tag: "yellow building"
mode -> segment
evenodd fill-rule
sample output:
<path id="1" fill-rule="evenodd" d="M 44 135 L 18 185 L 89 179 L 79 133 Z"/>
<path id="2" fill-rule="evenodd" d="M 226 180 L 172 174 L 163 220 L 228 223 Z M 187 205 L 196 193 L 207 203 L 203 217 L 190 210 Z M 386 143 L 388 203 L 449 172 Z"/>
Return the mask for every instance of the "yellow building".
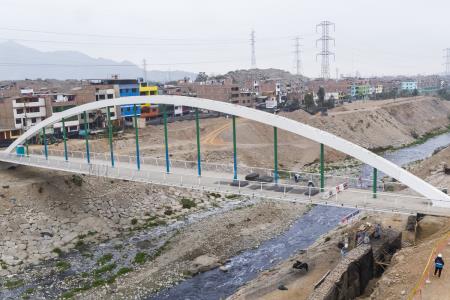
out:
<path id="1" fill-rule="evenodd" d="M 143 82 L 139 84 L 139 92 L 141 96 L 145 96 L 156 95 L 158 94 L 158 87 L 156 86 L 151 86 L 147 84 L 149 83 Z"/>
<path id="2" fill-rule="evenodd" d="M 158 108 L 158 105 L 152 105 L 152 107 L 149 103 L 147 104 L 142 104 L 141 107 L 141 118 L 146 119 L 157 117 L 159 116 L 160 112 Z M 158 88 L 157 86 L 153 86 L 147 85 L 149 84 L 145 82 L 141 82 L 139 85 L 139 92 L 141 96 L 145 96 L 156 95 L 158 94 Z"/>

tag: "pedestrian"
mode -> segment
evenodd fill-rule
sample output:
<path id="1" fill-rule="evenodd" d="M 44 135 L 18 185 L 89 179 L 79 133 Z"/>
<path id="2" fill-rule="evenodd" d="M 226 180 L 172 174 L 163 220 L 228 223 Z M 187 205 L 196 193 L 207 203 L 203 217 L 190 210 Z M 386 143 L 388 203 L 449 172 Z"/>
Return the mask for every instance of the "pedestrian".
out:
<path id="1" fill-rule="evenodd" d="M 301 177 L 300 178 L 300 174 L 296 173 L 294 175 L 294 179 L 297 184 L 299 182 Z"/>
<path id="2" fill-rule="evenodd" d="M 379 224 L 377 224 L 375 228 L 374 238 L 376 239 L 380 239 L 381 238 L 382 228 L 381 230 L 381 225 Z"/>
<path id="3" fill-rule="evenodd" d="M 364 234 L 363 242 L 364 244 L 368 244 L 370 243 L 370 239 L 368 234 L 366 231 Z"/>
<path id="4" fill-rule="evenodd" d="M 439 278 L 441 275 L 442 270 L 444 266 L 444 261 L 441 253 L 439 253 L 436 258 L 435 261 L 435 270 L 434 275 L 435 277 L 437 273 Z"/>

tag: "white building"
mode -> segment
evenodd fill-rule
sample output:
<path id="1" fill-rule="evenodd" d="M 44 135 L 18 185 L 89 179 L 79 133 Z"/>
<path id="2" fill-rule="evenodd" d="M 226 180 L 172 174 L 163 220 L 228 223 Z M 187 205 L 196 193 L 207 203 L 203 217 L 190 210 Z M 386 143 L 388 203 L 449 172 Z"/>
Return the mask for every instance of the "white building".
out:
<path id="1" fill-rule="evenodd" d="M 17 97 L 12 102 L 14 119 L 15 121 L 15 129 L 21 129 L 26 130 L 45 119 L 47 117 L 46 104 L 45 99 L 41 97 L 37 96 L 28 96 L 28 93 L 27 96 Z"/>
<path id="2" fill-rule="evenodd" d="M 115 89 L 111 89 L 101 89 L 97 90 L 95 94 L 96 100 L 97 101 L 109 99 L 114 99 L 116 98 L 116 94 Z M 117 115 L 117 111 L 116 107 L 111 107 L 110 110 L 110 114 L 111 120 L 117 120 L 118 116 Z M 105 114 L 107 113 L 107 109 L 106 108 L 101 110 Z"/>
<path id="3" fill-rule="evenodd" d="M 401 90 L 405 90 L 410 91 L 416 90 L 418 88 L 417 83 L 418 82 L 412 81 L 404 81 L 406 82 L 401 82 Z"/>

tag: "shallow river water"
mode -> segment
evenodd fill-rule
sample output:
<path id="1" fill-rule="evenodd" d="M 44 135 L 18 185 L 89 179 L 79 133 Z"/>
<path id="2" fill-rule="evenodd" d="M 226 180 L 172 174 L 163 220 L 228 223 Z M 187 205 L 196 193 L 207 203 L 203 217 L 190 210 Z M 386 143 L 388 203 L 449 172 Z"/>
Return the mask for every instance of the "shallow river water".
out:
<path id="1" fill-rule="evenodd" d="M 198 299 L 205 300 L 222 299 L 234 293 L 237 289 L 248 281 L 256 277 L 259 272 L 266 270 L 289 257 L 300 250 L 305 249 L 309 246 L 320 236 L 337 226 L 341 219 L 354 210 L 323 206 L 315 206 L 307 213 L 301 217 L 286 231 L 282 234 L 276 237 L 262 243 L 260 247 L 246 251 L 232 258 L 226 266 L 230 269 L 225 273 L 218 268 L 202 273 L 156 295 L 150 296 L 146 299 L 178 299 L 191 300 Z"/>

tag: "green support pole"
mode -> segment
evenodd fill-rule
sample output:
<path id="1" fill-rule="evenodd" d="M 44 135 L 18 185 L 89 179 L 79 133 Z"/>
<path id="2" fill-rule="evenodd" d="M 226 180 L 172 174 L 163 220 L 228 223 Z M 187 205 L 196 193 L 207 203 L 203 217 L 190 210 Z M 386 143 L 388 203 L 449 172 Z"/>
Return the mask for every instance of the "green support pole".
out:
<path id="1" fill-rule="evenodd" d="M 112 137 L 113 133 L 112 130 L 112 126 L 110 112 L 110 108 L 108 105 L 107 109 L 107 113 L 108 129 L 108 134 L 110 150 L 111 162 L 112 167 L 116 166 L 115 165 L 114 158 L 113 145 L 113 141 Z"/>
<path id="2" fill-rule="evenodd" d="M 234 180 L 237 180 L 237 155 L 236 130 L 236 119 L 234 115 L 233 114 L 232 118 L 233 140 L 233 150 L 234 168 Z"/>
<path id="3" fill-rule="evenodd" d="M 373 168 L 373 198 L 377 198 L 377 169 L 375 168 Z"/>
<path id="4" fill-rule="evenodd" d="M 68 161 L 68 157 L 67 144 L 67 137 L 65 125 L 65 120 L 66 119 L 62 118 L 62 129 L 63 135 L 64 151 L 65 161 Z"/>
<path id="5" fill-rule="evenodd" d="M 46 136 L 46 132 L 45 127 L 43 127 L 43 131 L 44 147 L 44 152 L 46 160 L 48 160 L 48 148 Z"/>
<path id="6" fill-rule="evenodd" d="M 136 152 L 136 157 L 137 169 L 140 170 L 140 160 L 139 141 L 139 137 L 137 120 L 138 116 L 137 115 L 137 108 L 135 103 L 133 107 L 134 111 L 134 120 L 135 134 Z"/>
<path id="7" fill-rule="evenodd" d="M 272 128 L 274 129 L 274 179 L 275 183 L 278 183 L 279 176 L 278 173 L 278 153 L 277 136 L 277 127 Z"/>
<path id="8" fill-rule="evenodd" d="M 85 135 L 86 151 L 86 155 L 88 164 L 90 164 L 90 157 L 89 140 L 89 136 L 88 119 L 88 115 L 86 111 L 84 113 L 84 127 Z"/>
<path id="9" fill-rule="evenodd" d="M 170 164 L 169 157 L 168 138 L 167 119 L 167 112 L 166 105 L 164 105 L 163 108 L 164 129 L 164 135 L 165 149 L 166 167 L 166 172 L 169 173 L 170 173 Z"/>
<path id="10" fill-rule="evenodd" d="M 324 145 L 322 144 L 320 144 L 320 191 L 323 192 L 324 190 L 325 181 L 324 176 Z"/>
<path id="11" fill-rule="evenodd" d="M 199 115 L 198 109 L 197 107 L 195 111 L 196 125 L 196 130 L 197 148 L 197 155 L 198 173 L 199 178 L 201 175 L 201 160 L 200 135 Z"/>

